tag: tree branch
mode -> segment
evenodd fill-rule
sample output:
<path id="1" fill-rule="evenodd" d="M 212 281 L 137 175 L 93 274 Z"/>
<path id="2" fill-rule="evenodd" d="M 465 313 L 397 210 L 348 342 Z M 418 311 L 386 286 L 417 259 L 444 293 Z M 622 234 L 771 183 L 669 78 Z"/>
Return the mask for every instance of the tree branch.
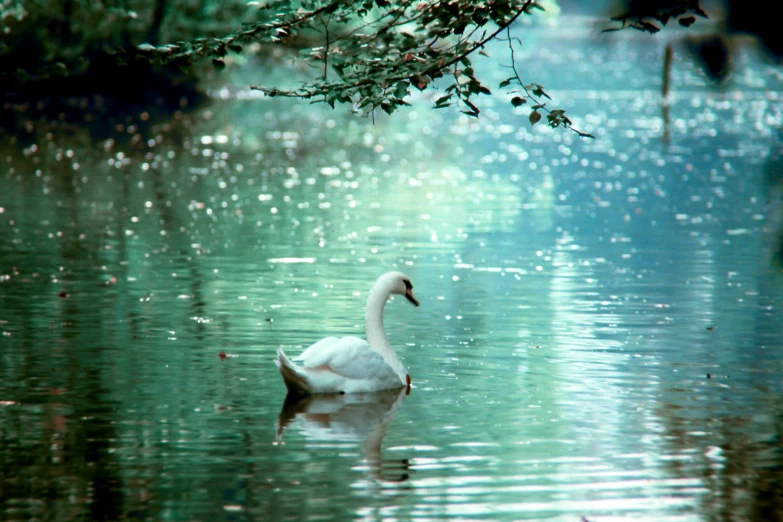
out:
<path id="1" fill-rule="evenodd" d="M 495 31 L 488 36 L 483 38 L 468 48 L 465 52 L 461 53 L 445 62 L 439 62 L 421 71 L 390 76 L 382 79 L 384 83 L 389 84 L 405 80 L 414 82 L 418 76 L 431 76 L 457 63 L 470 55 L 477 50 L 484 47 L 489 42 L 535 5 L 535 0 L 526 0 L 522 6 L 506 21 Z M 352 83 L 334 84 L 322 84 L 313 86 L 312 90 L 303 91 L 299 90 L 287 90 L 269 89 L 252 84 L 249 89 L 260 91 L 270 96 L 294 97 L 308 99 L 323 94 L 336 88 L 344 92 L 358 89 L 369 85 L 378 83 L 377 77 L 370 78 L 365 77 Z M 393 64 L 390 68 L 399 67 L 403 62 Z"/>

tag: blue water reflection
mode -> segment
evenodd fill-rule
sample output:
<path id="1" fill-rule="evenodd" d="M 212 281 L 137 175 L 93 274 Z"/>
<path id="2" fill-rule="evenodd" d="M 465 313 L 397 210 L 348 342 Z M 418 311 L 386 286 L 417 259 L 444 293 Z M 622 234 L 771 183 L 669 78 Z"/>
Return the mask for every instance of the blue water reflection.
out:
<path id="1" fill-rule="evenodd" d="M 780 74 L 754 58 L 723 90 L 708 90 L 688 60 L 677 59 L 670 144 L 663 144 L 657 92 L 661 42 L 630 39 L 605 48 L 575 34 L 563 39 L 540 27 L 531 32 L 539 42 L 522 56 L 528 73 L 568 106 L 577 126 L 598 136 L 591 141 L 543 128 L 530 130 L 524 113 L 508 110 L 501 100 L 485 100 L 480 120 L 430 110 L 425 103 L 376 124 L 336 112 L 275 100 L 227 100 L 141 129 L 124 124 L 114 138 L 96 143 L 80 129 L 39 127 L 26 140 L 4 139 L 0 226 L 0 508 L 5 518 L 228 520 L 406 519 L 513 520 L 772 520 L 780 516 L 782 323 L 783 279 L 775 262 L 776 215 L 774 177 L 764 177 L 778 144 Z M 326 335 L 361 335 L 365 295 L 376 276 L 394 268 L 411 277 L 422 307 L 387 307 L 385 328 L 414 381 L 411 394 L 285 402 L 285 389 L 272 361 L 278 346 L 293 354 Z"/>

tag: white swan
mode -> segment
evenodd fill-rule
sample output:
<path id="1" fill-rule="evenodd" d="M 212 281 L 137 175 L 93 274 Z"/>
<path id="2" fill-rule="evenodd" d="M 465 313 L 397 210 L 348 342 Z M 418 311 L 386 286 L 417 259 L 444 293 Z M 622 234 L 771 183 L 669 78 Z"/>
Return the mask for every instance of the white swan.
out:
<path id="1" fill-rule="evenodd" d="M 353 336 L 340 338 L 328 337 L 312 345 L 292 361 L 279 348 L 276 362 L 289 393 L 304 395 L 324 393 L 357 393 L 399 388 L 410 385 L 410 379 L 397 355 L 387 339 L 383 326 L 382 317 L 384 307 L 391 294 L 404 295 L 414 306 L 420 306 L 412 292 L 412 285 L 408 277 L 398 272 L 388 272 L 379 277 L 370 291 L 365 310 L 365 330 L 367 341 Z"/>

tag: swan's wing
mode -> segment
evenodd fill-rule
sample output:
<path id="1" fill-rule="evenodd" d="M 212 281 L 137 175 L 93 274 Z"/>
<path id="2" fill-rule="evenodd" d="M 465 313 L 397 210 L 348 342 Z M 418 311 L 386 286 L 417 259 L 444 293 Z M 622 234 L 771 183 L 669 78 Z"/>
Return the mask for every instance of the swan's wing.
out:
<path id="1" fill-rule="evenodd" d="M 293 358 L 294 361 L 303 363 L 305 367 L 317 366 L 324 363 L 319 361 L 324 360 L 325 356 L 328 359 L 331 348 L 341 340 L 336 337 L 327 337 L 319 341 L 309 347 L 297 357 Z M 316 364 L 312 364 L 307 361 L 312 361 Z"/>
<path id="2" fill-rule="evenodd" d="M 316 368 L 326 365 L 333 372 L 350 379 L 374 379 L 388 374 L 392 370 L 381 355 L 373 349 L 367 341 L 356 337 L 349 336 L 338 339 L 334 338 L 327 338 L 308 348 L 298 359 L 306 368 Z"/>

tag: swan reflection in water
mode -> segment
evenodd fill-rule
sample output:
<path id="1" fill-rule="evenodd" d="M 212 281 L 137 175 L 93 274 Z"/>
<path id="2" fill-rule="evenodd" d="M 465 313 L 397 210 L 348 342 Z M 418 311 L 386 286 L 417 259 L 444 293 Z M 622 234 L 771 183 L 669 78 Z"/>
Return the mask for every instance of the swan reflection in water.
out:
<path id="1" fill-rule="evenodd" d="M 372 478 L 381 481 L 403 482 L 409 478 L 408 470 L 409 466 L 408 459 L 383 459 L 381 453 L 382 442 L 388 425 L 395 417 L 409 390 L 405 388 L 366 393 L 339 394 L 325 394 L 310 396 L 300 396 L 289 394 L 285 400 L 277 422 L 277 441 L 281 442 L 284 431 L 292 425 L 308 439 L 320 441 L 351 441 L 362 442 L 363 452 Z"/>

